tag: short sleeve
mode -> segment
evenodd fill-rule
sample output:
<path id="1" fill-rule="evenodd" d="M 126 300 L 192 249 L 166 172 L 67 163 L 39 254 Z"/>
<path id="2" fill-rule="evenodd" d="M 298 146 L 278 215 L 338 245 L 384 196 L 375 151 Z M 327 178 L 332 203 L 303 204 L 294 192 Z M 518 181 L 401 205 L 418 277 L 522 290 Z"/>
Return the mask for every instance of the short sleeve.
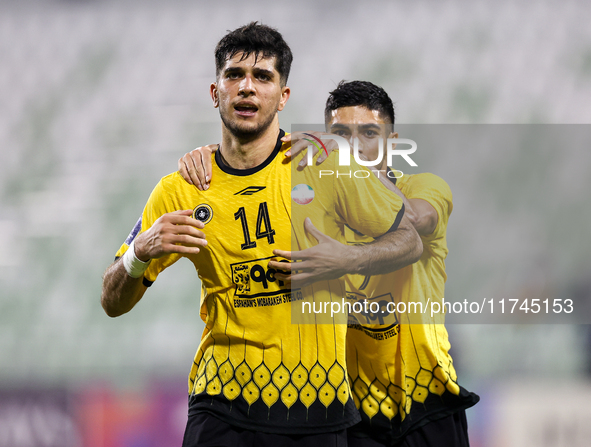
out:
<path id="1" fill-rule="evenodd" d="M 339 166 L 341 172 L 351 173 L 351 175 L 341 175 L 335 180 L 336 200 L 336 212 L 340 219 L 351 228 L 364 235 L 376 238 L 390 231 L 397 230 L 404 213 L 404 205 L 402 199 L 396 194 L 384 186 L 374 173 L 361 166 L 351 159 L 351 166 L 346 170 Z"/>
<path id="2" fill-rule="evenodd" d="M 136 223 L 134 227 L 116 254 L 116 260 L 122 256 L 127 250 L 132 242 L 137 236 L 150 228 L 158 218 L 167 213 L 176 211 L 176 207 L 174 206 L 174 202 L 169 195 L 161 180 L 155 187 L 150 196 L 141 216 Z M 144 285 L 149 286 L 154 282 L 159 274 L 168 267 L 176 262 L 182 255 L 176 253 L 153 259 L 145 273 L 143 281 Z"/>
<path id="3" fill-rule="evenodd" d="M 452 193 L 448 184 L 440 177 L 431 173 L 423 173 L 410 176 L 405 185 L 401 187 L 407 199 L 421 199 L 426 201 L 433 206 L 438 215 L 438 222 L 433 234 L 435 236 L 441 233 L 445 233 L 449 217 L 453 208 Z"/>

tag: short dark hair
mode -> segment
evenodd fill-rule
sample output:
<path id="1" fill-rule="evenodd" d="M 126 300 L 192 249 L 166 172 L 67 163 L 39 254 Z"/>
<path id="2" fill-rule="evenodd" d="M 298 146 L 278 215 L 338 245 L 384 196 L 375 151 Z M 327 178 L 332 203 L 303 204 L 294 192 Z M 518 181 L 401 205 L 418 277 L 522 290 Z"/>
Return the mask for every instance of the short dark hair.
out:
<path id="1" fill-rule="evenodd" d="M 327 124 L 330 120 L 332 111 L 344 107 L 363 106 L 370 110 L 375 110 L 379 112 L 384 120 L 391 123 L 392 127 L 390 131 L 393 131 L 395 118 L 393 102 L 384 89 L 370 82 L 364 81 L 353 81 L 347 82 L 342 80 L 335 90 L 331 91 L 327 100 L 325 110 L 325 120 Z"/>
<path id="2" fill-rule="evenodd" d="M 255 59 L 276 57 L 275 67 L 280 76 L 281 83 L 284 87 L 288 78 L 293 58 L 292 52 L 280 33 L 275 29 L 254 21 L 233 31 L 229 31 L 218 43 L 215 49 L 216 73 L 216 77 L 218 77 L 226 62 L 238 53 L 243 53 L 240 60 L 244 60 L 254 53 Z"/>

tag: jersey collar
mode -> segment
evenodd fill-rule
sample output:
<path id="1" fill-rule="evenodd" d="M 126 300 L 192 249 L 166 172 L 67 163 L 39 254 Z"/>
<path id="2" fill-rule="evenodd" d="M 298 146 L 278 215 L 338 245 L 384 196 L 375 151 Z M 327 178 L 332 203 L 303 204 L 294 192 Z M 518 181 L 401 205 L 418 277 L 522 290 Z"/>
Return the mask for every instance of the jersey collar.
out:
<path id="1" fill-rule="evenodd" d="M 255 167 L 246 169 L 236 169 L 229 166 L 223 161 L 220 150 L 215 152 L 215 161 L 219 168 L 224 172 L 231 175 L 242 176 L 246 176 L 254 174 L 262 170 L 272 162 L 279 152 L 283 143 L 281 139 L 286 133 L 280 129 L 279 135 L 275 146 L 273 151 L 265 161 L 259 165 Z"/>

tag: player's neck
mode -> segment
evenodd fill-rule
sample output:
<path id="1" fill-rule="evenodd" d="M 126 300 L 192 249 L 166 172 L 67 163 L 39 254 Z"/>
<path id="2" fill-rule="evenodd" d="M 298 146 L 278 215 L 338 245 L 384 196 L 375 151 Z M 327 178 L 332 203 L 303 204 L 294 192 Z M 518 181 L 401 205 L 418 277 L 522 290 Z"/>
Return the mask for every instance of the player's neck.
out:
<path id="1" fill-rule="evenodd" d="M 248 169 L 256 167 L 263 163 L 270 155 L 273 151 L 276 145 L 279 132 L 279 125 L 277 116 L 269 127 L 255 138 L 245 141 L 240 139 L 235 136 L 222 124 L 222 133 L 221 154 L 226 164 L 235 169 Z"/>
<path id="2" fill-rule="evenodd" d="M 381 163 L 378 165 L 370 169 L 380 171 L 381 173 L 385 175 L 387 172 L 388 168 L 387 161 L 387 157 L 384 157 Z"/>

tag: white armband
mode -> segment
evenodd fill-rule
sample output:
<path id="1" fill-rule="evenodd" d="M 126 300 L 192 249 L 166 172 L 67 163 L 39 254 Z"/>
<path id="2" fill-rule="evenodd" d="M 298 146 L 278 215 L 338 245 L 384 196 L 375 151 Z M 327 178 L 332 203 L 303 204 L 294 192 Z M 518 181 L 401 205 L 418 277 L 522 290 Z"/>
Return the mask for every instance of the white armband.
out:
<path id="1" fill-rule="evenodd" d="M 150 264 L 151 260 L 144 262 L 138 259 L 135 253 L 134 241 L 133 240 L 127 251 L 123 254 L 122 260 L 124 267 L 128 275 L 133 278 L 138 278 L 142 276 Z"/>

